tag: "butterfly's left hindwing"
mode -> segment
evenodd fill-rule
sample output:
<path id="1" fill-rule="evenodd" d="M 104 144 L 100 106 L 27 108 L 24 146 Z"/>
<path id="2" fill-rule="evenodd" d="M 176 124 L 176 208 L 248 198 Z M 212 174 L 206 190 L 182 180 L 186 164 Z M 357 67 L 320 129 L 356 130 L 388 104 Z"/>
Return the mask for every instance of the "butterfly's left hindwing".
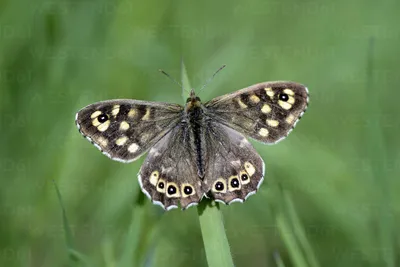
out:
<path id="1" fill-rule="evenodd" d="M 84 136 L 105 154 L 112 159 L 124 162 L 129 162 L 135 160 L 149 149 L 176 125 L 181 120 L 183 108 L 179 105 L 133 100 L 110 100 L 92 104 L 79 111 L 76 115 L 76 123 L 79 130 Z"/>
<path id="2" fill-rule="evenodd" d="M 174 128 L 163 138 L 151 148 L 139 172 L 139 181 L 142 191 L 151 199 L 153 203 L 161 206 L 167 210 L 178 207 L 178 203 L 184 209 L 197 204 L 202 197 L 205 191 L 201 180 L 198 176 L 197 167 L 195 161 L 195 156 L 190 148 L 191 146 L 190 141 L 187 137 L 188 129 L 184 122 L 183 125 Z"/>
<path id="3" fill-rule="evenodd" d="M 218 97 L 206 103 L 207 116 L 240 132 L 254 139 L 262 142 L 271 144 L 279 141 L 286 137 L 294 127 L 305 111 L 308 104 L 308 89 L 303 85 L 292 82 L 266 82 L 257 84 L 229 94 Z"/>

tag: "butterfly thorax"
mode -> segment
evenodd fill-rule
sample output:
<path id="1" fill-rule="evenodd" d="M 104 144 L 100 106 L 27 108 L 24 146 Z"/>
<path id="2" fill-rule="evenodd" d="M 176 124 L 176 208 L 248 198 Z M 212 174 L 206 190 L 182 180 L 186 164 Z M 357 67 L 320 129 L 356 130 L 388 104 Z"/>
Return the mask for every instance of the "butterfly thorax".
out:
<path id="1" fill-rule="evenodd" d="M 195 159 L 197 168 L 197 172 L 199 177 L 203 178 L 205 171 L 205 151 L 206 153 L 205 130 L 206 130 L 205 125 L 204 107 L 201 102 L 200 98 L 196 96 L 194 91 L 192 88 L 190 96 L 187 100 L 185 108 L 185 113 L 187 120 L 188 126 L 187 137 L 190 142 L 191 146 L 191 150 Z"/>

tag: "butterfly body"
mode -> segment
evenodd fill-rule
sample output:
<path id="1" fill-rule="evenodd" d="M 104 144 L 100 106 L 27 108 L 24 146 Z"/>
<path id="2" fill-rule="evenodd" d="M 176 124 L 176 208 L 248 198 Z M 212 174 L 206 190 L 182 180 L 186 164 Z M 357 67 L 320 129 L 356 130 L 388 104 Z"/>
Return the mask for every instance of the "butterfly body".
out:
<path id="1" fill-rule="evenodd" d="M 205 146 L 206 142 L 205 137 L 205 131 L 207 124 L 206 118 L 204 115 L 204 110 L 205 108 L 202 104 L 200 98 L 196 96 L 194 90 L 191 90 L 190 96 L 187 100 L 183 116 L 185 121 L 187 121 L 186 125 L 183 125 L 185 132 L 185 141 L 190 145 L 192 152 L 195 156 L 194 156 L 197 168 L 197 173 L 200 179 L 204 179 L 205 165 L 204 161 L 206 156 L 205 154 L 207 150 Z"/>
<path id="2" fill-rule="evenodd" d="M 251 86 L 233 93 L 221 96 L 205 103 L 192 91 L 184 106 L 173 104 L 132 100 L 112 100 L 100 102 L 87 106 L 77 113 L 76 123 L 81 133 L 105 154 L 112 159 L 124 162 L 130 162 L 147 152 L 149 152 L 138 174 L 141 189 L 153 202 L 168 210 L 180 206 L 184 209 L 197 204 L 204 195 L 224 203 L 242 202 L 257 191 L 264 177 L 264 162 L 245 136 L 269 144 L 275 143 L 286 137 L 293 128 L 306 109 L 308 101 L 308 92 L 306 87 L 300 84 L 291 82 L 266 82 Z"/>

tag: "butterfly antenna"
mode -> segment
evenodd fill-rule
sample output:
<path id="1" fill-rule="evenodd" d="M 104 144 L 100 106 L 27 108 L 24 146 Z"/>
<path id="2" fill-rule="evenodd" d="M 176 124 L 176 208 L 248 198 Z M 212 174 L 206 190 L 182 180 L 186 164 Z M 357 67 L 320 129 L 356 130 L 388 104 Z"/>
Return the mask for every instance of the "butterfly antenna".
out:
<path id="1" fill-rule="evenodd" d="M 171 80 L 180 86 L 180 88 L 189 93 L 190 93 L 190 92 L 183 88 L 183 87 L 180 83 L 167 73 L 163 70 L 161 69 L 159 69 L 159 73 L 160 72 L 165 75 Z"/>
<path id="2" fill-rule="evenodd" d="M 206 82 L 201 88 L 199 91 L 200 91 L 206 87 L 213 79 L 217 74 L 218 73 L 227 66 L 225 64 L 221 66 L 212 76 L 212 77 L 209 78 Z"/>

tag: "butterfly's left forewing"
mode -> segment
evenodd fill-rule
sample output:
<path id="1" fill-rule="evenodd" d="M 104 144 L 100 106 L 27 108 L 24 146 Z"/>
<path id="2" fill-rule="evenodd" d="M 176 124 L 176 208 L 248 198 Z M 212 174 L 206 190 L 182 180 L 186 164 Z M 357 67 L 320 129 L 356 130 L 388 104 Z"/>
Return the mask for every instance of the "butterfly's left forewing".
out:
<path id="1" fill-rule="evenodd" d="M 287 136 L 294 127 L 305 111 L 308 104 L 308 90 L 304 85 L 292 82 L 267 82 L 257 84 L 229 94 L 218 97 L 206 103 L 207 116 L 252 138 L 261 142 L 270 144 L 278 142 Z"/>
<path id="2" fill-rule="evenodd" d="M 80 132 L 84 136 L 106 155 L 114 160 L 125 162 L 130 162 L 136 159 L 147 151 L 158 141 L 170 131 L 181 120 L 183 108 L 179 105 L 155 102 L 151 102 L 135 100 L 123 100 L 112 100 L 95 103 L 84 108 L 76 114 L 76 124 Z"/>

